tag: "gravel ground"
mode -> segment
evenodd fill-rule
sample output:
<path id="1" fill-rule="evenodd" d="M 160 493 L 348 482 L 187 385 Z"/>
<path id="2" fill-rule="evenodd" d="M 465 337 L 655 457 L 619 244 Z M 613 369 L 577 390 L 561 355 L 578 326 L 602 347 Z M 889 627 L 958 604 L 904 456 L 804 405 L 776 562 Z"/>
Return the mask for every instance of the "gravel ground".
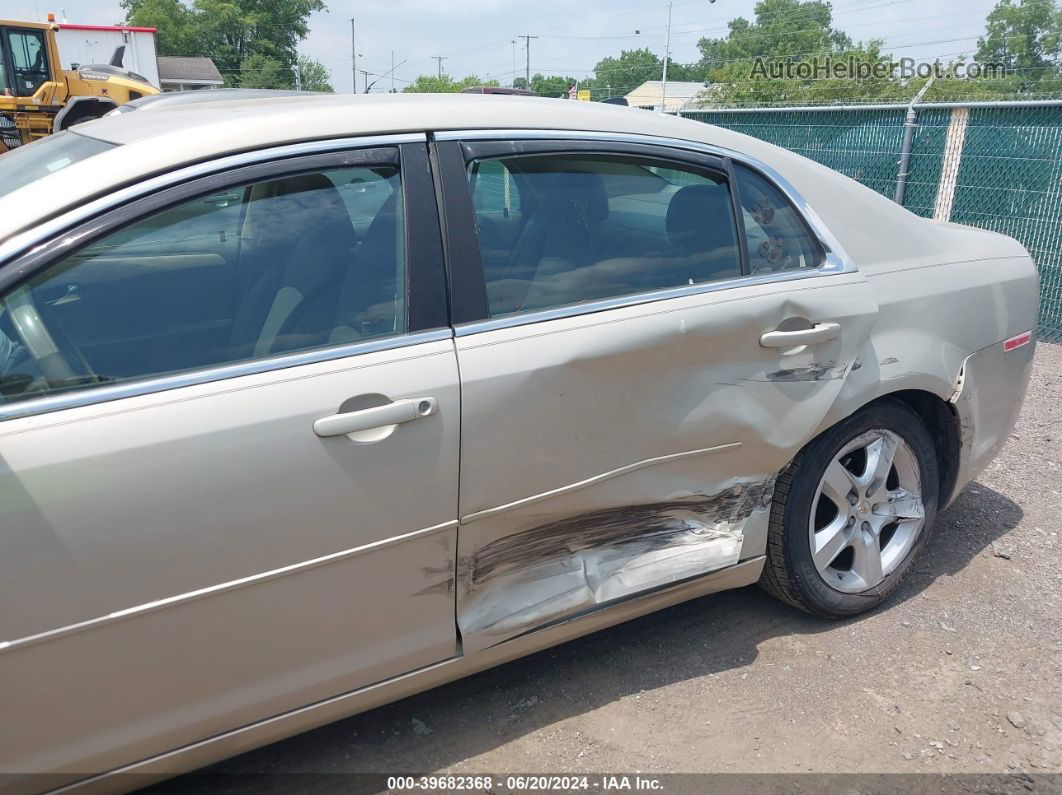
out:
<path id="1" fill-rule="evenodd" d="M 699 599 L 224 762 L 211 769 L 214 773 L 348 772 L 417 773 L 783 772 L 952 773 L 1062 774 L 1062 346 L 1040 345 L 1022 418 L 1001 456 L 939 518 L 927 553 L 886 608 L 854 620 L 829 623 L 788 608 L 752 587 Z M 235 777 L 224 785 L 190 777 L 167 782 L 160 791 L 231 790 Z M 1061 777 L 1048 777 L 1048 788 L 1062 787 Z"/>

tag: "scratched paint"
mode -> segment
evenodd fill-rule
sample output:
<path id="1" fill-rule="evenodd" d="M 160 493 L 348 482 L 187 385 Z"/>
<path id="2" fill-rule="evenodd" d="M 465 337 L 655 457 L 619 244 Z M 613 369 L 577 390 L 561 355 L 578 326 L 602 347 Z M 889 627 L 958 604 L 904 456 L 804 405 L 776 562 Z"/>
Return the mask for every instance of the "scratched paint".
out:
<path id="1" fill-rule="evenodd" d="M 843 379 L 847 371 L 847 365 L 838 365 L 834 360 L 822 363 L 814 362 L 807 366 L 803 367 L 777 370 L 766 374 L 766 380 L 774 382 L 818 381 Z"/>
<path id="2" fill-rule="evenodd" d="M 493 541 L 460 560 L 459 581 L 463 594 L 459 602 L 458 621 L 466 651 L 482 648 L 563 619 L 591 611 L 598 607 L 730 566 L 739 561 L 744 526 L 753 514 L 770 510 L 774 478 L 735 485 L 719 493 L 590 512 L 546 523 Z"/>

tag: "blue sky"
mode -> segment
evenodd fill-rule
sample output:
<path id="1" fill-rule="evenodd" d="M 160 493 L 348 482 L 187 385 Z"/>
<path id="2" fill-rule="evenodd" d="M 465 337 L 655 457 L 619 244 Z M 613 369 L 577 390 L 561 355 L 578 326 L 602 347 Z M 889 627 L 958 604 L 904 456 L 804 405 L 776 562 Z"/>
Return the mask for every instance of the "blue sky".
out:
<path id="1" fill-rule="evenodd" d="M 533 3 L 510 0 L 375 0 L 328 0 L 329 10 L 312 16 L 310 33 L 301 50 L 318 59 L 330 70 L 337 91 L 352 90 L 350 17 L 357 19 L 359 68 L 382 74 L 390 67 L 392 49 L 396 62 L 407 61 L 395 71 L 397 89 L 418 75 L 437 71 L 434 55 L 444 55 L 443 70 L 457 77 L 470 73 L 507 83 L 513 78 L 513 40 L 522 33 L 540 36 L 531 43 L 531 70 L 549 74 L 587 75 L 600 58 L 643 46 L 663 55 L 667 2 L 626 0 L 537 0 Z M 993 0 L 834 0 L 834 23 L 857 40 L 881 37 L 894 55 L 926 60 L 972 54 Z M 727 20 L 737 16 L 753 17 L 754 0 L 676 0 L 673 7 L 672 54 L 678 62 L 698 59 L 696 43 L 702 35 L 717 36 L 725 33 Z M 123 19 L 118 0 L 64 0 L 4 0 L 4 16 L 31 20 L 52 11 L 78 24 L 112 24 Z M 516 41 L 516 74 L 524 74 L 525 56 L 522 38 Z M 375 90 L 388 90 L 389 77 L 378 80 Z"/>

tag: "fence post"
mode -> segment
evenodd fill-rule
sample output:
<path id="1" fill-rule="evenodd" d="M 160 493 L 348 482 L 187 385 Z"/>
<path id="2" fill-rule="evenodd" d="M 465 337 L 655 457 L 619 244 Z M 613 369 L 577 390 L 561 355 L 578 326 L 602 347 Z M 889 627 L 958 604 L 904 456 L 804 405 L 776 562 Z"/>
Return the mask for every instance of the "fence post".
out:
<path id="1" fill-rule="evenodd" d="M 896 182 L 894 201 L 902 206 L 904 202 L 907 179 L 909 174 L 910 158 L 914 132 L 917 125 L 917 114 L 914 107 L 921 99 L 934 81 L 934 77 L 931 77 L 911 101 L 907 107 L 904 126 L 904 134 L 902 142 L 900 159 Z"/>

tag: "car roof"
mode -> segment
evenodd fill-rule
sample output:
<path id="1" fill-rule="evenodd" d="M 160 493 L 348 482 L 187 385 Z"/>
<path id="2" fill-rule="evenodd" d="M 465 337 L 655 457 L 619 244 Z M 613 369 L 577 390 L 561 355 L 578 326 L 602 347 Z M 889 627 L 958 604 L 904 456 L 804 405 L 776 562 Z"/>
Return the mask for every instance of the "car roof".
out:
<path id="1" fill-rule="evenodd" d="M 122 105 L 109 113 L 113 115 L 118 115 L 136 110 L 150 110 L 154 111 L 170 106 L 199 105 L 205 103 L 228 102 L 243 99 L 257 99 L 269 97 L 300 97 L 302 93 L 290 90 L 220 88 L 206 90 L 198 90 L 176 91 L 144 96 Z"/>
<path id="2" fill-rule="evenodd" d="M 820 164 L 759 139 L 697 121 L 654 112 L 601 103 L 518 96 L 462 94 L 270 95 L 196 103 L 161 104 L 157 109 L 113 115 L 76 125 L 74 133 L 117 145 L 113 148 L 75 163 L 0 198 L 0 242 L 82 203 L 153 175 L 228 154 L 306 141 L 391 134 L 471 130 L 544 130 L 619 133 L 709 144 L 762 161 L 791 184 L 834 232 L 854 260 L 874 261 L 884 257 L 881 237 L 892 240 L 891 247 L 908 246 L 917 254 L 920 236 L 911 225 L 917 218 L 880 194 Z"/>
<path id="3" fill-rule="evenodd" d="M 633 113 L 599 103 L 577 102 L 543 98 L 468 94 L 381 94 L 359 95 L 312 94 L 278 95 L 268 93 L 264 96 L 224 98 L 195 105 L 159 102 L 158 112 L 144 115 L 133 113 L 89 123 L 79 128 L 78 133 L 118 144 L 128 144 L 147 138 L 195 132 L 201 146 L 223 151 L 227 143 L 263 145 L 316 138 L 452 129 L 528 128 L 598 130 L 651 134 L 674 134 L 675 121 L 651 112 Z M 701 132 L 699 123 L 690 123 L 691 132 Z"/>
<path id="4" fill-rule="evenodd" d="M 747 137 L 696 122 L 651 112 L 587 102 L 517 96 L 461 94 L 279 95 L 271 91 L 249 97 L 219 96 L 217 101 L 159 101 L 158 106 L 108 116 L 76 125 L 70 132 L 116 145 L 114 149 L 94 155 L 0 198 L 0 240 L 74 205 L 145 177 L 228 154 L 313 140 L 468 129 L 544 129 L 613 132 L 661 136 L 737 146 Z"/>

